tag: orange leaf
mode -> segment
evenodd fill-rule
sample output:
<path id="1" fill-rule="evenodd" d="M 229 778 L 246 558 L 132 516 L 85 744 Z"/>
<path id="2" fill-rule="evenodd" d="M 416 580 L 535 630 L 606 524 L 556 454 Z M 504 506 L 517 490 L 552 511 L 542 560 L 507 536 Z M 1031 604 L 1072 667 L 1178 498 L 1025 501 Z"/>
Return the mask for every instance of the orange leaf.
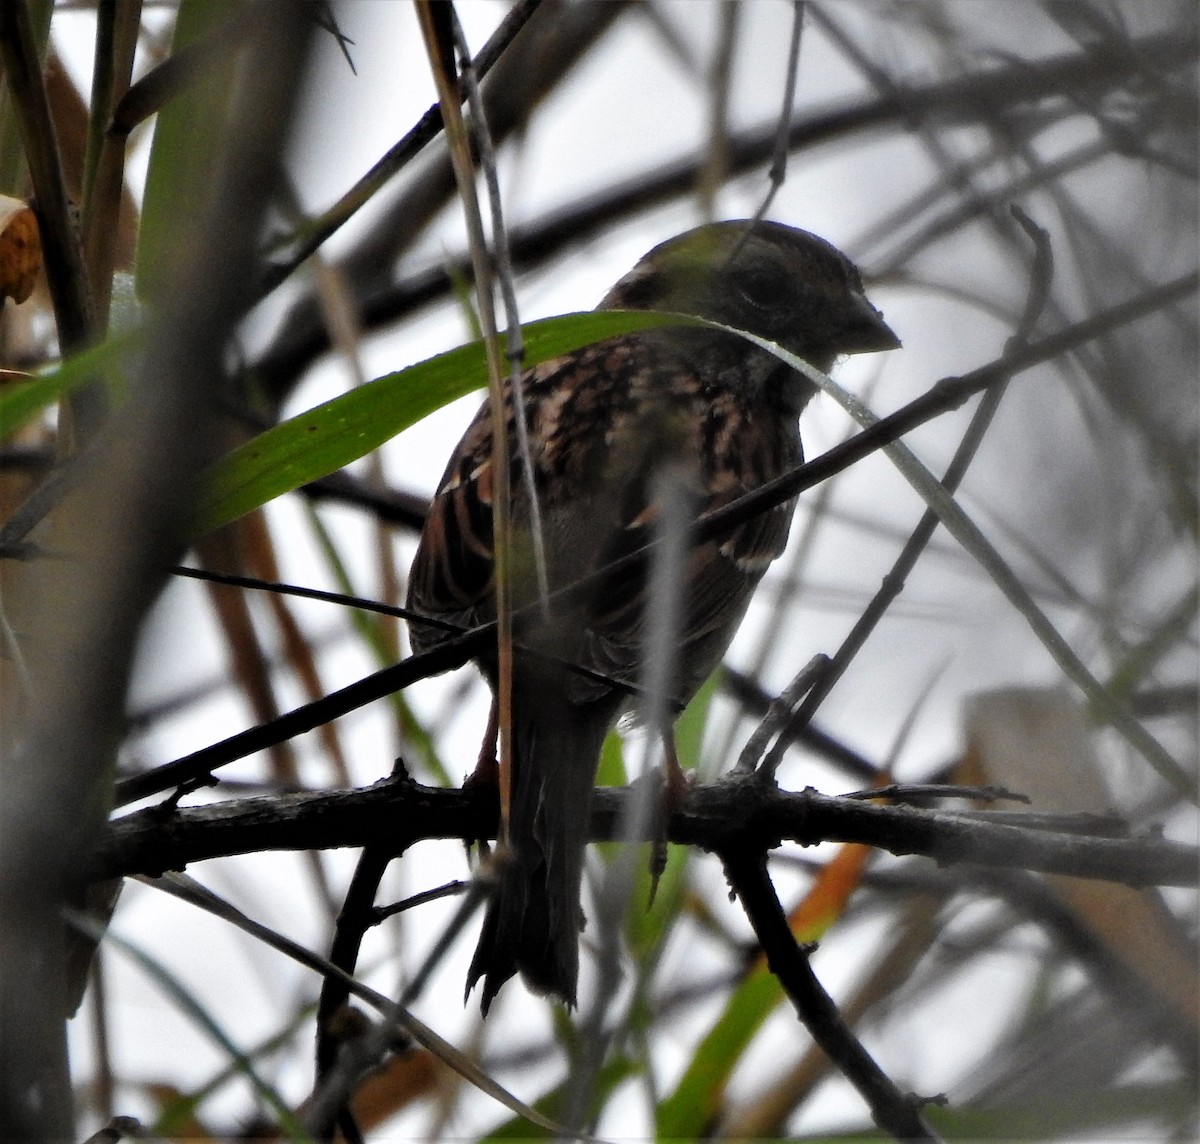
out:
<path id="1" fill-rule="evenodd" d="M 791 913 L 789 923 L 797 939 L 802 942 L 818 940 L 842 914 L 850 897 L 861 881 L 863 872 L 873 848 L 862 843 L 847 843 L 842 845 L 816 878 L 808 892 Z"/>
<path id="2" fill-rule="evenodd" d="M 0 304 L 10 295 L 18 305 L 27 300 L 33 291 L 42 265 L 42 254 L 37 220 L 32 210 L 21 200 L 0 196 Z"/>

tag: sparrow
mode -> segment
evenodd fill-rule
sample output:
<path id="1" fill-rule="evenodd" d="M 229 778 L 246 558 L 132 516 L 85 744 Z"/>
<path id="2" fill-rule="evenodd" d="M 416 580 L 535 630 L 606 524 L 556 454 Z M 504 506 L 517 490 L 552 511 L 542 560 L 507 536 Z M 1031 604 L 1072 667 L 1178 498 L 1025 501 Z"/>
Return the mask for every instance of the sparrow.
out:
<path id="1" fill-rule="evenodd" d="M 798 417 L 817 387 L 778 358 L 734 332 L 674 324 L 611 338 L 529 368 L 520 387 L 539 512 L 545 573 L 552 595 L 649 542 L 655 522 L 657 477 L 668 463 L 687 488 L 699 513 L 716 509 L 803 463 Z M 484 1015 L 501 986 L 518 972 L 533 991 L 575 1005 L 583 915 L 580 899 L 591 795 L 604 738 L 630 703 L 640 668 L 648 577 L 643 566 L 601 575 L 517 636 L 512 693 L 511 860 L 502 867 L 468 975 L 467 994 L 481 978 Z M 598 308 L 664 311 L 704 318 L 770 339 L 825 373 L 841 355 L 896 349 L 900 341 L 865 296 L 859 270 L 835 247 L 811 233 L 771 221 L 726 221 L 694 228 L 655 247 L 605 295 Z M 487 400 L 451 456 L 427 516 L 410 573 L 408 607 L 415 613 L 467 629 L 494 619 L 492 421 Z M 794 500 L 748 520 L 721 537 L 693 545 L 686 560 L 673 698 L 679 711 L 719 663 L 764 572 L 786 545 Z M 516 609 L 538 602 L 531 517 L 517 444 L 512 389 L 506 388 L 513 602 Z M 410 642 L 417 653 L 434 648 L 454 631 L 412 621 Z M 495 693 L 497 662 L 493 651 L 477 661 Z"/>

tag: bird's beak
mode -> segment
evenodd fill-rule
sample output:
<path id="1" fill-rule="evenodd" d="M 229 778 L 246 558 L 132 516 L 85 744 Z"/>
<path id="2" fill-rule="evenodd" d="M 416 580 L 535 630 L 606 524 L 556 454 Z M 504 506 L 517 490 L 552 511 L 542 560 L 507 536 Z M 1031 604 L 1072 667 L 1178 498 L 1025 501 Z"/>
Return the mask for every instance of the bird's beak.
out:
<path id="1" fill-rule="evenodd" d="M 840 344 L 844 353 L 862 353 L 877 352 L 899 348 L 902 342 L 886 323 L 881 313 L 874 308 L 864 295 L 855 295 L 855 310 L 848 324 Z"/>

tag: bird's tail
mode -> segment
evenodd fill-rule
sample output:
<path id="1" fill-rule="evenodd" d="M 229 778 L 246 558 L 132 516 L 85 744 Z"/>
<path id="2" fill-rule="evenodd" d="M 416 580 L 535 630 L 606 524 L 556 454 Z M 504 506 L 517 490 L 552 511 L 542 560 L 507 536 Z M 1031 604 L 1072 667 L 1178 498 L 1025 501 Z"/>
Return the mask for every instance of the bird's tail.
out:
<path id="1" fill-rule="evenodd" d="M 584 922 L 580 896 L 593 786 L 602 745 L 613 714 L 606 703 L 579 705 L 568 702 L 558 686 L 515 689 L 526 704 L 514 710 L 514 770 L 510 821 L 511 859 L 501 870 L 499 886 L 487 910 L 480 939 L 467 977 L 467 992 L 483 977 L 481 1006 L 485 1015 L 500 986 L 518 971 L 535 993 L 555 995 L 571 1006 L 576 1004 L 579 934 Z"/>

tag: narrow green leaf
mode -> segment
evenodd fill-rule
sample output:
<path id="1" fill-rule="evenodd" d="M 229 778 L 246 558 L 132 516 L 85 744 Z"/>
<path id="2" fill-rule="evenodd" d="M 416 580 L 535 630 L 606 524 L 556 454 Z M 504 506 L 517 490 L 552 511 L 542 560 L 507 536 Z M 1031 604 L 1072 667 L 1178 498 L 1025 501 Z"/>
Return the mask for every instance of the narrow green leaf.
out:
<path id="1" fill-rule="evenodd" d="M 389 698 L 394 718 L 408 748 L 426 768 L 436 782 L 444 786 L 455 786 L 437 752 L 435 739 L 419 721 L 407 702 L 403 691 L 396 691 Z M 306 514 L 316 542 L 325 556 L 339 591 L 350 596 L 361 596 L 352 580 L 346 564 L 330 532 L 313 503 L 306 504 Z M 384 638 L 380 616 L 356 609 L 349 609 L 349 619 L 378 666 L 385 667 L 394 660 Z"/>
<path id="2" fill-rule="evenodd" d="M 595 785 L 602 786 L 623 787 L 629 781 L 623 755 L 623 741 L 615 731 L 610 731 L 603 744 Z"/>
<path id="3" fill-rule="evenodd" d="M 194 217 L 212 186 L 218 164 L 238 53 L 231 48 L 225 58 L 170 102 L 157 114 L 147 174 L 138 245 L 136 274 L 139 296 L 152 300 L 179 254 L 180 217 Z M 216 34 L 218 28 L 241 9 L 235 0 L 182 0 L 175 22 L 171 53 L 175 53 L 205 37 Z"/>
<path id="4" fill-rule="evenodd" d="M 712 702 L 721 687 L 723 672 L 719 666 L 701 686 L 676 721 L 674 727 L 674 740 L 679 761 L 685 770 L 696 770 L 698 767 Z"/>
<path id="5" fill-rule="evenodd" d="M 366 455 L 440 407 L 487 384 L 483 343 L 475 342 L 369 382 L 267 430 L 215 463 L 203 481 L 192 530 L 197 536 L 225 524 L 283 494 L 340 469 Z M 645 312 L 606 311 L 564 315 L 523 326 L 526 365 L 533 365 L 609 337 L 679 321 L 684 319 Z"/>
<path id="6" fill-rule="evenodd" d="M 752 971 L 730 994 L 722 1013 L 697 1048 L 673 1093 L 659 1104 L 656 1121 L 658 1139 L 695 1139 L 704 1134 L 720 1111 L 728 1081 L 760 1028 L 784 996 L 777 980 L 765 967 Z M 681 758 L 694 766 L 699 758 L 710 706 L 720 687 L 721 671 L 714 672 L 685 710 L 676 725 L 676 745 Z M 683 901 L 683 878 L 691 852 L 685 847 L 672 847 L 653 913 L 659 911 L 659 897 L 672 924 Z M 630 925 L 630 945 L 636 950 L 650 938 L 649 923 L 658 919 L 647 917 L 645 926 Z"/>
<path id="7" fill-rule="evenodd" d="M 751 1041 L 782 998 L 782 990 L 776 978 L 764 967 L 750 973 L 732 993 L 721 1015 L 700 1043 L 674 1092 L 659 1104 L 657 1116 L 657 1137 L 661 1140 L 700 1138 L 720 1110 L 729 1079 Z"/>
<path id="8" fill-rule="evenodd" d="M 594 1104 L 595 1109 L 602 1108 L 615 1090 L 623 1081 L 637 1072 L 637 1066 L 626 1057 L 618 1056 L 603 1064 L 595 1085 Z M 483 1141 L 527 1141 L 556 1138 L 547 1129 L 532 1124 L 524 1117 L 513 1117 L 483 1138 Z M 567 1080 L 564 1084 L 555 1088 L 536 1101 L 532 1107 L 545 1116 L 554 1117 L 560 1105 Z M 590 1140 L 594 1138 L 584 1136 L 579 1139 Z"/>
<path id="9" fill-rule="evenodd" d="M 80 386 L 93 382 L 103 376 L 116 386 L 123 384 L 123 366 L 135 341 L 129 334 L 108 340 L 69 358 L 52 371 L 26 381 L 7 383 L 0 391 L 0 440 L 5 440 L 38 414 Z"/>

